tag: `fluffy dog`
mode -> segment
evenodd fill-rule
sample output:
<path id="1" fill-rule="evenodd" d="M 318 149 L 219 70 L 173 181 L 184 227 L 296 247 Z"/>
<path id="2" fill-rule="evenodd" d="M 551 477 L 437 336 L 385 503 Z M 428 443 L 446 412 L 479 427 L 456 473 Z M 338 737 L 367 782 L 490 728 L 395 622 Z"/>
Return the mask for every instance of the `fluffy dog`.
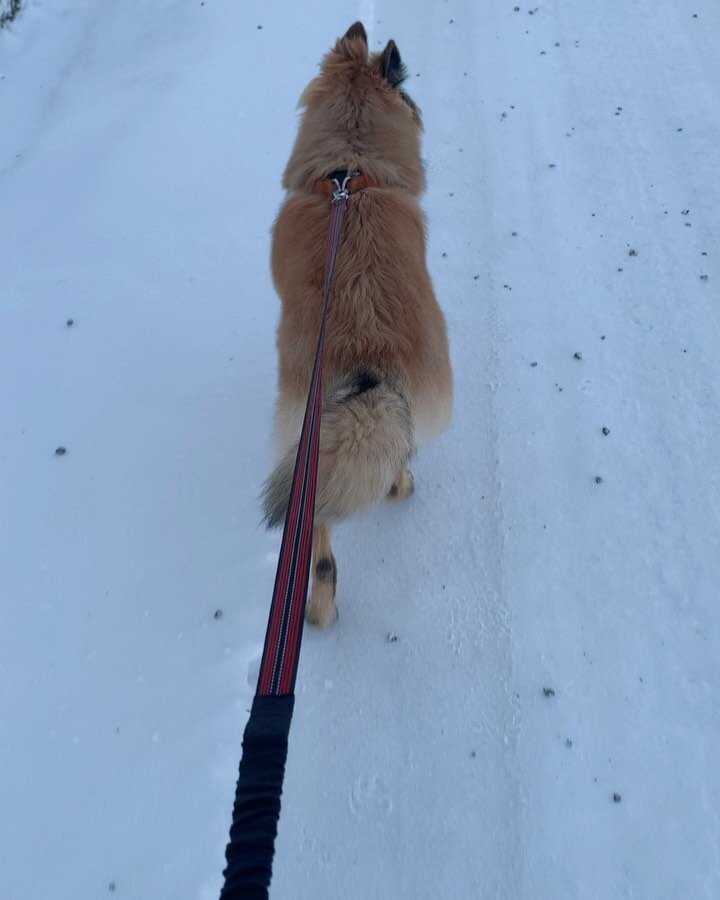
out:
<path id="1" fill-rule="evenodd" d="M 351 192 L 337 264 L 325 339 L 324 392 L 313 547 L 313 586 L 306 613 L 309 621 L 326 628 L 336 620 L 337 565 L 330 546 L 330 525 L 385 498 L 399 502 L 413 492 L 413 478 L 406 465 L 420 443 L 443 429 L 450 420 L 452 400 L 452 380 L 444 317 L 436 301 L 426 265 L 424 216 L 417 201 L 426 184 L 419 149 L 422 129 L 421 113 L 401 87 L 407 74 L 392 39 L 381 53 L 369 53 L 365 28 L 356 22 L 322 60 L 320 75 L 308 85 L 301 97 L 302 121 L 282 182 L 288 193 L 273 229 L 272 275 L 283 306 L 276 340 L 279 354 L 279 394 L 275 413 L 279 463 L 264 487 L 264 512 L 269 527 L 283 525 L 321 318 L 332 176 L 355 173 L 361 189 Z"/>

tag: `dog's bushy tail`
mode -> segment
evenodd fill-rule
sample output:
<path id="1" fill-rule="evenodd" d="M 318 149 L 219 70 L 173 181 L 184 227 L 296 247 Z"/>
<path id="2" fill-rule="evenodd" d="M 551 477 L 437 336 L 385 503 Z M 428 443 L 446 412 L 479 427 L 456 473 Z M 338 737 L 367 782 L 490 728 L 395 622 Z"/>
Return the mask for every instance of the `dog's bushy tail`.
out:
<path id="1" fill-rule="evenodd" d="M 399 473 L 412 454 L 414 445 L 412 420 L 408 403 L 401 389 L 391 384 L 389 380 L 365 372 L 330 385 L 322 416 L 315 518 L 316 523 L 336 521 L 364 508 L 370 507 L 387 495 Z M 286 453 L 265 483 L 262 498 L 265 522 L 269 528 L 282 526 L 287 512 L 297 450 L 297 442 Z"/>

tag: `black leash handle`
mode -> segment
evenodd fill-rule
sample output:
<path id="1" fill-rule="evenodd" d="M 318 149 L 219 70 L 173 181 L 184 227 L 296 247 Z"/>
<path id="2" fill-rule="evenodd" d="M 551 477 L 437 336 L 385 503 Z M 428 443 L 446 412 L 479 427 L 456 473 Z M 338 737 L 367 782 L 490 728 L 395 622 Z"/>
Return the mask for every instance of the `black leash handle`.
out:
<path id="1" fill-rule="evenodd" d="M 225 882 L 220 896 L 222 900 L 267 900 L 272 871 L 274 849 L 288 746 L 288 738 L 294 704 L 294 695 L 279 696 L 256 696 L 245 731 L 233 812 L 233 819 L 226 854 Z"/>

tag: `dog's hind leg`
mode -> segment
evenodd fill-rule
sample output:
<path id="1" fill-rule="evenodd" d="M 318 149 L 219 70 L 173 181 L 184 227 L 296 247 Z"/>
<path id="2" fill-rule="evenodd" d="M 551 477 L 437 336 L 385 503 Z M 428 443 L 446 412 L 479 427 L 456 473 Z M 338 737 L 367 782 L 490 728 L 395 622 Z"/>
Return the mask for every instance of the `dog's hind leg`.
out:
<path id="1" fill-rule="evenodd" d="M 414 490 L 414 479 L 412 473 L 405 467 L 403 467 L 394 481 L 387 495 L 388 502 L 400 502 L 410 496 Z"/>
<path id="2" fill-rule="evenodd" d="M 330 540 L 330 527 L 326 525 L 315 525 L 313 532 L 312 552 L 313 572 L 313 581 L 311 595 L 307 605 L 306 616 L 308 622 L 327 629 L 337 618 L 337 609 L 335 603 L 335 596 L 337 580 L 337 564 L 332 552 Z"/>

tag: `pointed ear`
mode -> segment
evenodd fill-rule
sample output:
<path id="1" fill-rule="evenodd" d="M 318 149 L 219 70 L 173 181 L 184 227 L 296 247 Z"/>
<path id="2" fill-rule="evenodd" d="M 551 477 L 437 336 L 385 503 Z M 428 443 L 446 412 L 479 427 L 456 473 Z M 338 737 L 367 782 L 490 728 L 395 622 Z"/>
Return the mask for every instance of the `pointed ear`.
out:
<path id="1" fill-rule="evenodd" d="M 407 71 L 401 59 L 399 51 L 394 41 L 390 40 L 383 51 L 380 58 L 380 70 L 382 75 L 393 88 L 397 88 L 404 81 L 407 76 Z"/>
<path id="2" fill-rule="evenodd" d="M 362 62 L 367 59 L 368 50 L 367 41 L 367 37 L 363 24 L 358 21 L 350 27 L 343 37 L 339 38 L 336 43 L 334 48 L 334 52 L 348 59 Z"/>
<path id="3" fill-rule="evenodd" d="M 368 40 L 366 32 L 362 22 L 356 21 L 347 31 L 341 40 L 347 40 L 360 39 L 367 45 Z"/>

